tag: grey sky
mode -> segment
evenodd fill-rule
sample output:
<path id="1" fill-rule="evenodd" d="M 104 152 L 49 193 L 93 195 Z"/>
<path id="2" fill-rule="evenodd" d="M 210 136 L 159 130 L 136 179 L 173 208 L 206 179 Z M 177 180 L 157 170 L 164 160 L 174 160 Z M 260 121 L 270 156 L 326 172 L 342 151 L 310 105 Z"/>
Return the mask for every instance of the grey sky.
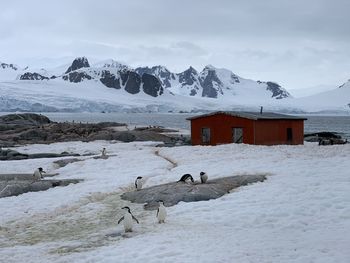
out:
<path id="1" fill-rule="evenodd" d="M 127 0 L 74 0 L 45 1 L 34 0 L 28 1 L 12 0 L 0 2 L 0 61 L 17 64 L 21 66 L 50 66 L 55 64 L 68 63 L 75 56 L 86 56 L 91 61 L 112 58 L 126 63 L 134 67 L 142 65 L 164 65 L 174 72 L 183 71 L 191 65 L 199 70 L 209 63 L 217 67 L 224 67 L 245 78 L 276 81 L 288 90 L 308 87 L 321 84 L 339 85 L 350 78 L 350 29 L 350 0 L 258 0 L 252 1 L 218 0 L 214 1 L 198 0 Z"/>

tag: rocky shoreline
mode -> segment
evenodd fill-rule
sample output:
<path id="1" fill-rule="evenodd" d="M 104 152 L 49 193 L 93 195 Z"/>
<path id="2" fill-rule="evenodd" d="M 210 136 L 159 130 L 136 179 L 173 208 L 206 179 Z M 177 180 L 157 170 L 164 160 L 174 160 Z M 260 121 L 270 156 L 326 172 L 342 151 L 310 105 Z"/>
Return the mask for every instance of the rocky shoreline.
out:
<path id="1" fill-rule="evenodd" d="M 174 130 L 166 129 L 162 127 L 155 127 L 151 126 L 147 127 L 130 129 L 126 124 L 114 122 L 88 123 L 83 123 L 67 122 L 61 123 L 52 121 L 47 117 L 40 114 L 28 113 L 21 114 L 12 114 L 0 116 L 0 157 L 1 155 L 1 148 L 29 144 L 43 143 L 47 144 L 56 142 L 79 141 L 87 142 L 97 140 L 114 140 L 123 142 L 140 141 L 159 141 L 166 145 L 185 144 L 189 144 L 189 139 L 182 136 L 163 134 L 169 132 L 174 132 Z M 4 153 L 3 157 L 8 155 Z"/>

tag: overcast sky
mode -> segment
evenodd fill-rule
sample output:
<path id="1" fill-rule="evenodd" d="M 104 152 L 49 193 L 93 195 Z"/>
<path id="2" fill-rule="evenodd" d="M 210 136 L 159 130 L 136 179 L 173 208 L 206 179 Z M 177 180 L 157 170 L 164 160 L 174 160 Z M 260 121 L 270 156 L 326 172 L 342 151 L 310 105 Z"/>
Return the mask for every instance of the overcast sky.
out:
<path id="1" fill-rule="evenodd" d="M 185 70 L 191 65 L 200 71 L 207 64 L 230 69 L 242 77 L 256 80 L 275 81 L 288 90 L 306 88 L 322 84 L 338 86 L 350 78 L 350 0 L 217 0 L 213 1 L 201 0 L 76 0 L 29 0 L 0 1 L 0 61 L 25 66 L 52 66 L 70 62 L 73 57 L 85 56 L 91 61 L 113 58 L 134 67 L 142 65 L 165 65 L 170 71 L 179 72 Z"/>

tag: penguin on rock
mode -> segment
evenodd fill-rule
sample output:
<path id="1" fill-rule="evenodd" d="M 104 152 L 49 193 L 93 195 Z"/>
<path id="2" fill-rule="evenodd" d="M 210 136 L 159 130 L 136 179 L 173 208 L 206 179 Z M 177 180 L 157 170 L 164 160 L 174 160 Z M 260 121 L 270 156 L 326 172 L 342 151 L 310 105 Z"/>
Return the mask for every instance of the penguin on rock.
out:
<path id="1" fill-rule="evenodd" d="M 202 184 L 207 182 L 208 178 L 208 175 L 204 172 L 200 172 L 200 179 Z"/>
<path id="2" fill-rule="evenodd" d="M 180 179 L 178 182 L 188 182 L 190 180 L 193 184 L 194 180 L 191 174 L 184 174 Z"/>
<path id="3" fill-rule="evenodd" d="M 39 180 L 43 178 L 43 173 L 47 173 L 42 169 L 44 168 L 40 167 L 36 169 L 33 174 L 33 179 L 35 180 Z"/>

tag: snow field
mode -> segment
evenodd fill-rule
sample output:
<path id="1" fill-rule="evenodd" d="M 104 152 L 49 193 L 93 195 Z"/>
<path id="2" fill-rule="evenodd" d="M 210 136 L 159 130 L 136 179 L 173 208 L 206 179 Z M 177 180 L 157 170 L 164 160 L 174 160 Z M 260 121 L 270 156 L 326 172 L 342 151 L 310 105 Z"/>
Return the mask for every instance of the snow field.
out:
<path id="1" fill-rule="evenodd" d="M 90 153 L 99 154 L 102 147 L 107 147 L 108 154 L 115 155 L 106 160 L 94 159 L 89 156 L 81 157 L 84 161 L 73 163 L 59 169 L 51 164 L 56 159 L 40 159 L 0 162 L 1 172 L 29 172 L 40 166 L 50 172 L 60 172 L 59 178 L 81 178 L 86 180 L 79 184 L 55 188 L 43 192 L 29 193 L 18 196 L 0 199 L 0 254 L 5 262 L 204 262 L 350 262 L 350 230 L 350 175 L 350 144 L 321 147 L 316 143 L 294 146 L 268 146 L 234 145 L 158 148 L 152 142 L 114 143 L 97 141 L 88 143 L 76 142 L 24 146 L 15 149 L 22 152 L 55 152 L 70 151 L 82 154 Z M 120 200 L 119 194 L 124 191 L 131 190 L 136 176 L 142 176 L 146 179 L 144 187 L 177 180 L 185 173 L 191 173 L 195 180 L 199 180 L 199 171 L 208 172 L 209 179 L 238 174 L 268 174 L 267 181 L 235 189 L 229 194 L 215 200 L 191 203 L 183 203 L 167 208 L 168 216 L 165 224 L 156 224 L 155 211 L 146 211 L 139 205 Z M 132 234 L 123 235 L 122 226 L 116 224 L 122 214 L 119 208 L 129 204 L 133 213 L 140 221 L 140 225 L 136 225 Z"/>

